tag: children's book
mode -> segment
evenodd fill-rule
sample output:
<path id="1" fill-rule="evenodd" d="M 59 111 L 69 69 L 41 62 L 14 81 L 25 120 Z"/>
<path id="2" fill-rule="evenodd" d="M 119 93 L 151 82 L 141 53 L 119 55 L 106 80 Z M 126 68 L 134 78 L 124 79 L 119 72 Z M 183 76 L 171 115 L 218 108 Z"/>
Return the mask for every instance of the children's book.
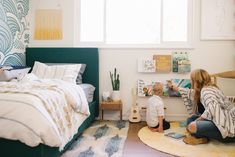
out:
<path id="1" fill-rule="evenodd" d="M 164 135 L 175 139 L 179 139 L 185 137 L 186 135 L 180 133 L 174 132 L 170 132 Z"/>
<path id="2" fill-rule="evenodd" d="M 155 68 L 156 70 L 155 65 L 155 60 L 154 60 L 151 58 L 139 58 L 138 61 L 138 72 L 151 72 L 149 73 L 155 72 Z"/>
<path id="3" fill-rule="evenodd" d="M 172 62 L 171 55 L 154 55 L 153 58 L 155 60 L 155 64 L 156 72 L 171 72 Z"/>
<path id="4" fill-rule="evenodd" d="M 161 94 L 158 95 L 160 96 L 164 95 L 164 89 L 166 88 L 165 86 L 162 82 L 154 81 L 147 81 L 140 79 L 139 79 L 137 83 L 137 92 L 139 97 L 143 97 L 152 96 L 153 94 L 153 89 L 154 85 L 158 85 L 163 86 L 163 90 Z"/>
<path id="5" fill-rule="evenodd" d="M 171 82 L 175 87 L 188 88 L 190 89 L 191 87 L 191 83 L 190 79 L 170 79 L 172 80 L 167 80 L 167 82 Z M 168 87 L 166 91 L 170 97 L 181 97 L 181 94 L 177 91 L 173 90 L 169 88 Z"/>
<path id="6" fill-rule="evenodd" d="M 174 52 L 172 56 L 172 63 L 173 61 L 172 70 L 174 72 L 183 73 L 187 73 L 191 71 L 191 64 L 189 59 L 188 58 L 188 53 L 186 52 Z"/>

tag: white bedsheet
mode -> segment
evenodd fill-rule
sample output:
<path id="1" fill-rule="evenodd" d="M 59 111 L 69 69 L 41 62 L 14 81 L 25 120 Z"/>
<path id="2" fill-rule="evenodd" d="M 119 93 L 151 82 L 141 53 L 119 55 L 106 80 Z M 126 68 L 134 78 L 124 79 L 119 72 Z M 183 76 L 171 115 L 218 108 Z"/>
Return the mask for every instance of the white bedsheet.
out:
<path id="1" fill-rule="evenodd" d="M 41 143 L 45 144 L 52 147 L 59 147 L 61 151 L 69 140 L 70 141 L 83 121 L 90 115 L 88 104 L 84 93 L 80 86 L 60 80 L 41 80 L 36 77 L 29 74 L 26 78 L 19 82 L 0 82 L 0 137 L 13 140 L 18 140 L 30 146 L 34 147 Z"/>

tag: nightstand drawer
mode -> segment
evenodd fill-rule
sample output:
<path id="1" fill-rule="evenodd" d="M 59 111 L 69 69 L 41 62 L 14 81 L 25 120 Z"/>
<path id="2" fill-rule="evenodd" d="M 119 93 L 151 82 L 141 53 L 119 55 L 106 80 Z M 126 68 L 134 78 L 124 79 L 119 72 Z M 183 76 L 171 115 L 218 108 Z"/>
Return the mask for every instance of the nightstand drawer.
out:
<path id="1" fill-rule="evenodd" d="M 107 103 L 101 103 L 100 109 L 101 107 L 101 109 L 105 109 L 116 110 L 114 109 L 118 110 L 122 108 L 122 104 L 121 103 L 115 104 L 111 103 L 113 104 Z"/>
<path id="2" fill-rule="evenodd" d="M 118 101 L 114 102 L 101 102 L 100 107 L 101 112 L 102 110 L 101 119 L 103 119 L 103 116 L 104 110 L 119 110 L 120 112 L 120 118 L 122 121 L 122 101 Z"/>

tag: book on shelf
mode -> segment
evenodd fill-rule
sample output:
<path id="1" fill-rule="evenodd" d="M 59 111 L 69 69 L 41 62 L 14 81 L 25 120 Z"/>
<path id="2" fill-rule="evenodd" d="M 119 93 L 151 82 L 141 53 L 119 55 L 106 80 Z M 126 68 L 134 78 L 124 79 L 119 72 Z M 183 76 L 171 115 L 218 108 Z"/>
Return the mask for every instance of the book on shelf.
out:
<path id="1" fill-rule="evenodd" d="M 139 58 L 138 61 L 138 72 L 145 72 L 150 73 L 155 72 L 155 60 L 154 60 L 151 58 Z"/>
<path id="2" fill-rule="evenodd" d="M 156 72 L 171 72 L 172 62 L 172 60 L 171 55 L 154 55 L 153 58 L 155 60 L 155 64 Z"/>
<path id="3" fill-rule="evenodd" d="M 153 89 L 154 85 L 156 85 L 163 86 L 163 89 L 164 89 L 164 85 L 162 82 L 156 81 L 146 81 L 142 79 L 138 79 L 137 84 L 137 94 L 139 97 L 143 97 L 152 96 L 153 94 Z M 164 95 L 164 90 L 161 92 L 163 93 L 159 95 L 161 96 Z"/>
<path id="4" fill-rule="evenodd" d="M 186 52 L 174 52 L 172 55 L 172 61 L 173 65 L 172 66 L 172 70 L 173 72 L 182 73 L 187 73 L 191 71 L 191 63 L 188 57 L 188 53 Z"/>
<path id="5" fill-rule="evenodd" d="M 191 87 L 191 83 L 190 79 L 170 79 L 172 80 L 167 80 L 168 83 L 170 81 L 172 84 L 173 85 L 176 87 L 181 88 L 186 88 L 190 89 Z M 180 95 L 179 91 L 176 91 L 171 89 L 167 87 L 167 91 L 165 92 L 169 95 L 167 96 L 174 97 L 181 97 L 181 93 Z"/>
<path id="6" fill-rule="evenodd" d="M 181 97 L 181 94 L 177 91 L 173 90 L 167 86 L 167 83 L 170 81 L 174 86 L 184 88 L 191 88 L 191 83 L 190 79 L 173 79 L 164 81 L 160 81 L 156 80 L 148 81 L 142 79 L 138 79 L 137 84 L 137 94 L 139 97 L 143 97 L 152 96 L 153 94 L 153 86 L 156 85 L 161 85 L 163 88 L 162 94 L 160 96 L 178 97 Z"/>

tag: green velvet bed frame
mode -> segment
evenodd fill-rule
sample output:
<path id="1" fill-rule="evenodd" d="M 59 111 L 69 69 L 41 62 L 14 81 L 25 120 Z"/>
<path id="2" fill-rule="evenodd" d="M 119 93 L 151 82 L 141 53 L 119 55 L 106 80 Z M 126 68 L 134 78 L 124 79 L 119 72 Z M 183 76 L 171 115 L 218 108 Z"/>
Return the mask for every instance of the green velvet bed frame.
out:
<path id="1" fill-rule="evenodd" d="M 79 128 L 77 133 L 70 142 L 66 145 L 64 151 L 60 152 L 58 147 L 51 147 L 41 144 L 36 147 L 30 147 L 24 144 L 19 141 L 8 140 L 6 139 L 0 138 L 0 152 L 1 156 L 6 157 L 59 157 L 69 146 L 86 128 L 90 126 L 90 125 L 99 114 L 99 56 L 97 48 L 26 48 L 26 65 L 32 67 L 34 63 L 34 61 L 38 61 L 46 63 L 83 63 L 87 65 L 85 71 L 83 75 L 83 83 L 89 83 L 95 86 L 96 88 L 94 95 L 94 101 L 91 103 L 89 103 L 89 106 L 91 114 L 82 124 Z"/>

